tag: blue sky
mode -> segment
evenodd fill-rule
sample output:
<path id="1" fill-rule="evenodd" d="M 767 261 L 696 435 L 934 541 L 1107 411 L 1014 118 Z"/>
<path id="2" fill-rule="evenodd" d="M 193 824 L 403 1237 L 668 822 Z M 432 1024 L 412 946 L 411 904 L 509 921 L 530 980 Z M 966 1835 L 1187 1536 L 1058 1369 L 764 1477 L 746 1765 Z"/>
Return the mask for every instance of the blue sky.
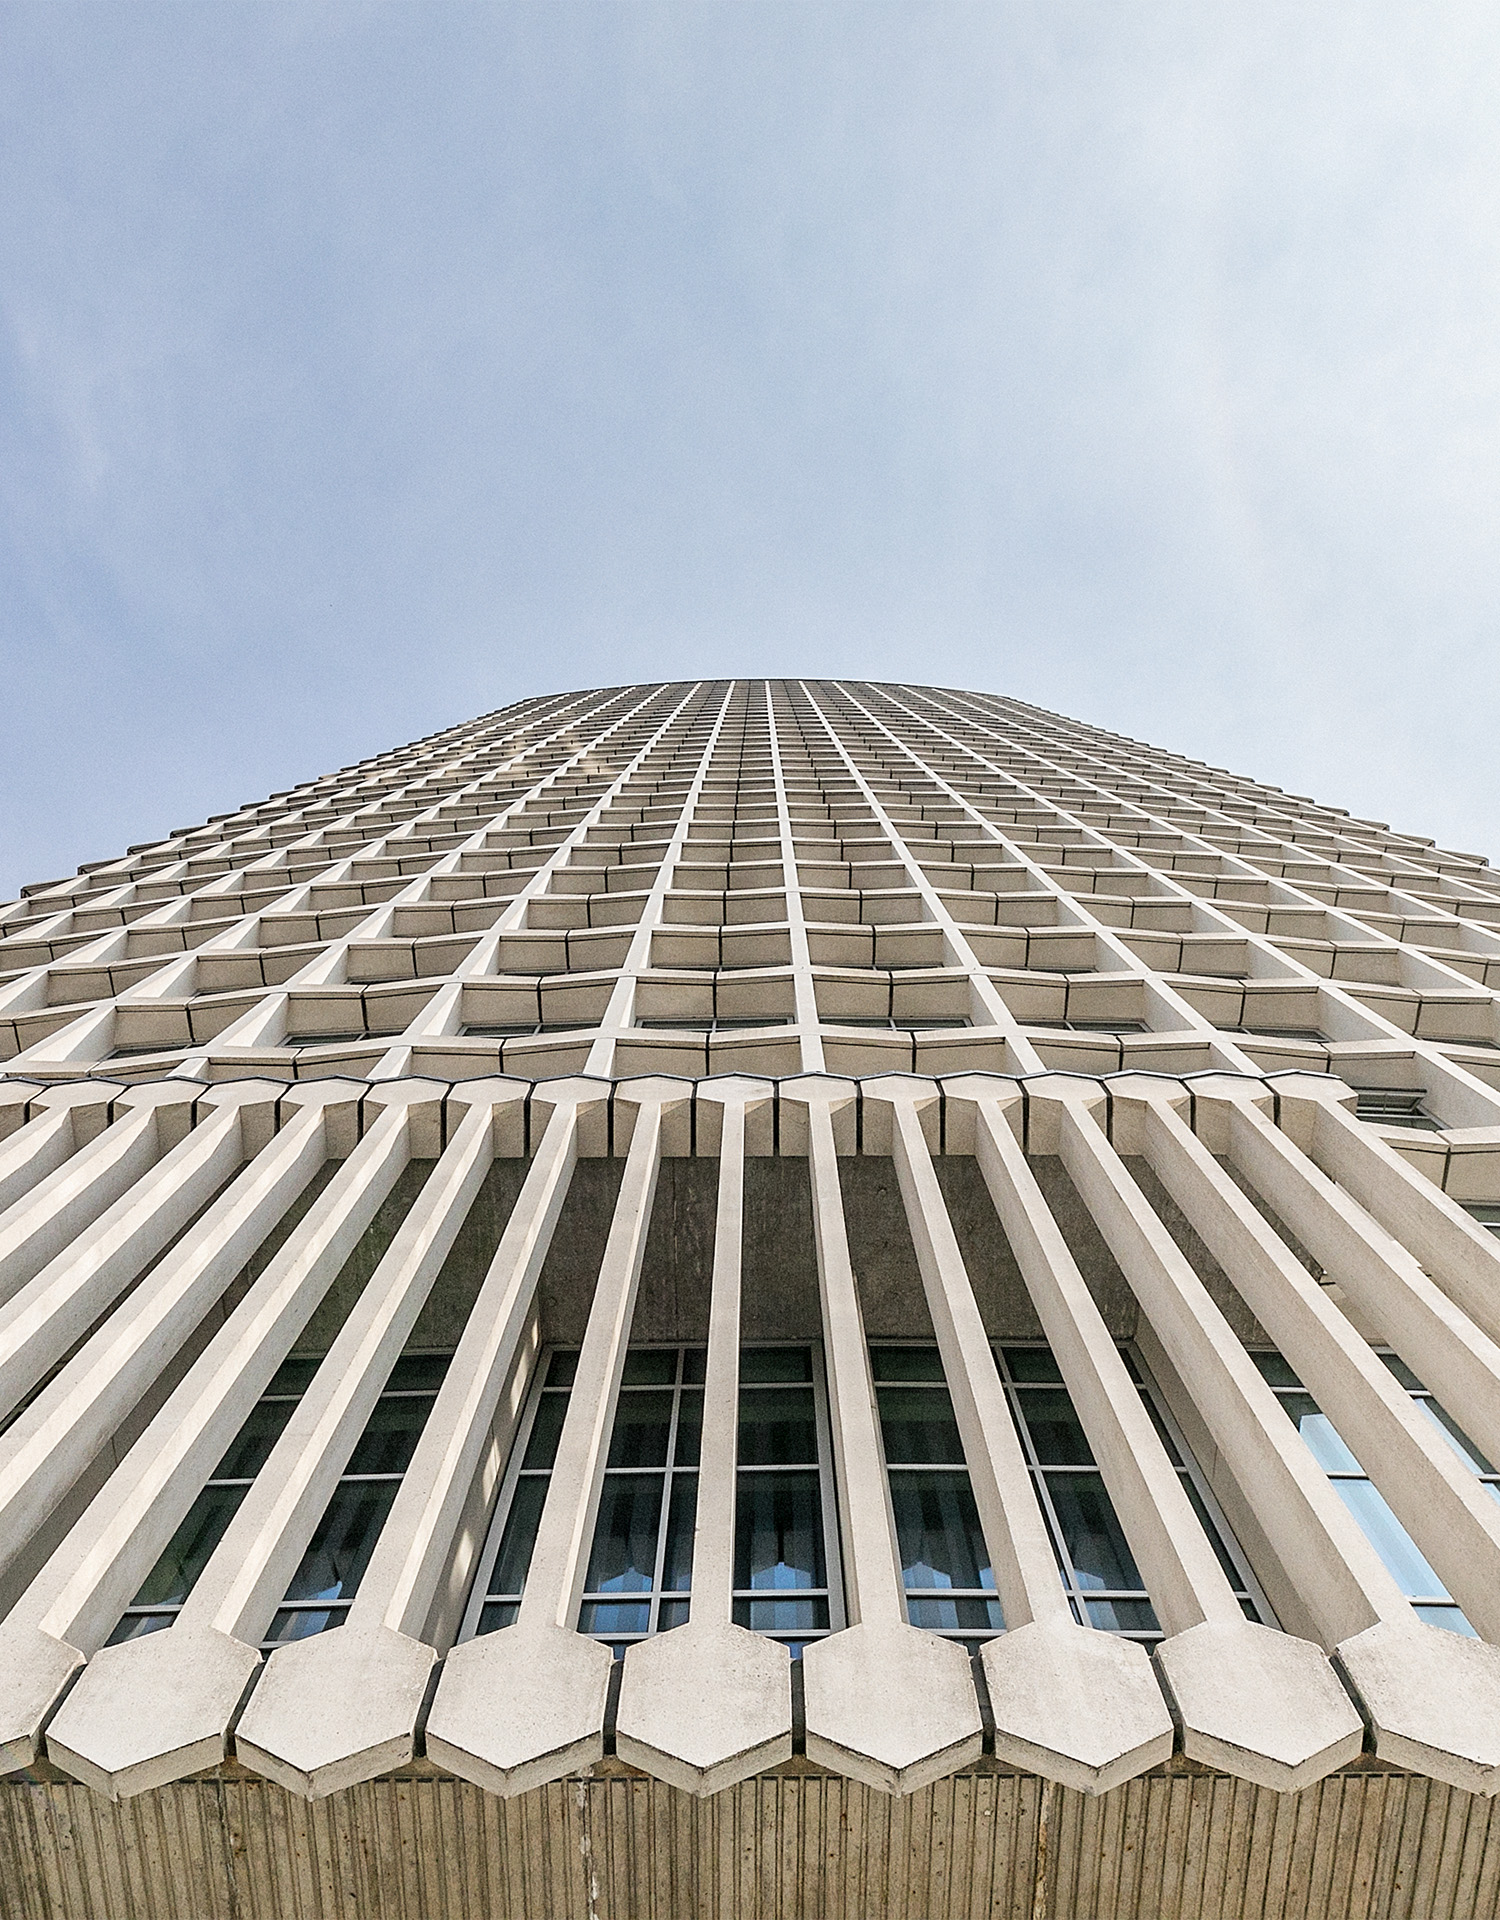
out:
<path id="1" fill-rule="evenodd" d="M 1498 857 L 1496 718 L 1500 697 L 1500 16 L 1481 4 L 927 4 L 920 0 L 522 0 L 468 5 L 0 0 L 0 640 L 5 690 L 0 894 L 531 692 L 668 675 L 841 674 L 996 688 Z"/>

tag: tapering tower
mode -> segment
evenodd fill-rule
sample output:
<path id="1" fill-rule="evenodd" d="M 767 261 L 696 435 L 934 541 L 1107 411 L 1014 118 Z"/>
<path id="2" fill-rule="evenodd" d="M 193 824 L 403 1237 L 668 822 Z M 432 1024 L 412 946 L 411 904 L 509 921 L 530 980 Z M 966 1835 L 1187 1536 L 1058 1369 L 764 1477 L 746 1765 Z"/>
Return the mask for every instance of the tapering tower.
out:
<path id="1" fill-rule="evenodd" d="M 1500 1335 L 1500 877 L 1484 860 L 996 695 L 861 681 L 722 680 L 599 689 L 532 699 L 32 888 L 0 915 L 0 1744 L 0 1911 L 27 1914 L 151 1913 L 308 1914 L 849 1910 L 1210 1915 L 1317 1898 L 1355 1826 L 1372 1839 L 1350 1913 L 1379 1912 L 1413 1876 L 1464 1912 L 1500 1853 Z"/>

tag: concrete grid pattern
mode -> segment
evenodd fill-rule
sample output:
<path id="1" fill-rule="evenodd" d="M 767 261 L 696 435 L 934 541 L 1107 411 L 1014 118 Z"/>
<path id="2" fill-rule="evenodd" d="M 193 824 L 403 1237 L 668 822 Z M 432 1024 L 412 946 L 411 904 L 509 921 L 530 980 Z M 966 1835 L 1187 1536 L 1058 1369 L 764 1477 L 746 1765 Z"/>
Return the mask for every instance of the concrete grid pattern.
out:
<path id="1" fill-rule="evenodd" d="M 1500 878 L 1482 860 L 1000 697 L 901 684 L 723 681 L 593 690 L 525 702 L 26 892 L 0 922 L 0 1751 L 55 1806 L 66 1778 L 125 1802 L 212 1770 L 322 1801 L 403 1769 L 523 1803 L 564 1779 L 639 1778 L 711 1798 L 760 1776 L 907 1797 L 994 1774 L 1148 1812 L 1129 1782 L 1217 1774 L 1275 1799 L 1337 1775 L 1351 1795 L 1414 1776 L 1487 1813 L 1500 1772 L 1500 1364 Z M 756 1633 L 736 1522 L 742 1339 L 802 1342 L 816 1372 L 834 1631 Z M 673 1347 L 672 1436 L 691 1405 L 702 1432 L 659 1471 L 695 1497 L 690 1577 L 649 1546 L 672 1631 L 580 1633 L 580 1604 L 602 1605 L 596 1536 L 631 1357 Z M 547 1368 L 570 1356 L 518 1584 L 489 1631 L 473 1631 Z M 318 1633 L 278 1639 L 340 1497 L 379 1512 Z M 910 1529 L 919 1482 L 968 1542 L 965 1578 Z M 56 1880 L 22 1912 L 75 1911 Z M 1116 1583 L 1092 1570 L 1110 1528 Z M 167 1601 L 151 1583 L 192 1562 Z"/>

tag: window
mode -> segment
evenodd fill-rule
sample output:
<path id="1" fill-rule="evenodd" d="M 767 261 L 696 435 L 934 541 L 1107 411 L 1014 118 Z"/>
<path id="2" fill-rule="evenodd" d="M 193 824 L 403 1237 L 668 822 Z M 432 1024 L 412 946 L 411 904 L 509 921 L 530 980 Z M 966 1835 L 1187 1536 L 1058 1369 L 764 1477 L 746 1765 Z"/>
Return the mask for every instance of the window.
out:
<path id="1" fill-rule="evenodd" d="M 238 1507 L 270 1453 L 321 1361 L 315 1358 L 285 1360 L 253 1409 L 109 1638 L 110 1645 L 170 1627 L 222 1537 Z"/>
<path id="2" fill-rule="evenodd" d="M 1234 1036 L 1305 1041 L 1329 1045 L 1329 1036 L 1315 1027 L 1295 1027 L 1243 1026 L 1222 1030 Z"/>
<path id="3" fill-rule="evenodd" d="M 661 1017 L 637 1019 L 636 1026 L 641 1029 L 702 1033 L 749 1030 L 793 1024 L 793 1016 L 784 1012 L 743 1016 L 707 1015 L 700 1017 Z"/>
<path id="4" fill-rule="evenodd" d="M 575 1032 L 591 1023 L 581 1019 L 570 1022 L 495 1024 L 465 1023 L 460 1030 L 463 1037 L 503 1039 L 566 1032 Z"/>
<path id="5" fill-rule="evenodd" d="M 968 1027 L 971 1023 L 967 1016 L 905 1016 L 823 1013 L 820 1017 L 823 1024 L 836 1026 L 904 1032 L 943 1031 Z"/>
<path id="6" fill-rule="evenodd" d="M 911 1624 L 972 1642 L 1004 1630 L 1004 1621 L 941 1360 L 936 1348 L 874 1347 L 871 1356 L 907 1611 Z"/>
<path id="7" fill-rule="evenodd" d="M 633 1641 L 684 1623 L 689 1615 L 705 1355 L 703 1348 L 639 1348 L 627 1354 L 584 1587 L 578 1627 L 622 1650 Z M 734 1561 L 734 1618 L 738 1623 L 789 1643 L 796 1654 L 803 1642 L 844 1624 L 836 1578 L 837 1546 L 823 1390 L 811 1349 L 804 1347 L 749 1348 L 742 1352 Z M 577 1353 L 556 1351 L 547 1360 L 522 1421 L 464 1624 L 465 1638 L 515 1623 L 576 1370 Z"/>
<path id="8" fill-rule="evenodd" d="M 1433 1131 L 1441 1130 L 1441 1123 L 1424 1110 L 1422 1093 L 1395 1089 L 1362 1088 L 1356 1090 L 1356 1118 L 1381 1126 L 1398 1126 Z"/>
<path id="9" fill-rule="evenodd" d="M 1027 1027 L 1085 1033 L 1098 1033 L 1115 1035 L 1144 1033 L 1150 1031 L 1144 1021 L 1120 1018 L 1089 1020 L 1070 1019 L 1050 1020 L 1031 1019 L 1024 1022 Z"/>
<path id="10" fill-rule="evenodd" d="M 844 1626 L 826 1404 L 822 1374 L 811 1347 L 750 1348 L 741 1353 L 733 1618 L 739 1624 L 786 1642 L 797 1657 L 804 1642 Z"/>
<path id="11" fill-rule="evenodd" d="M 1464 1203 L 1464 1209 L 1476 1222 L 1498 1238 L 1500 1238 L 1500 1205 L 1480 1203 Z"/>
<path id="12" fill-rule="evenodd" d="M 1147 1642 L 1161 1639 L 1161 1628 L 1054 1357 L 1047 1347 L 1009 1345 L 996 1349 L 999 1366 L 1075 1618 L 1085 1624 Z M 1163 1442 L 1248 1618 L 1273 1623 L 1269 1610 L 1187 1450 L 1132 1355 L 1125 1358 Z"/>
<path id="13" fill-rule="evenodd" d="M 376 1403 L 273 1620 L 264 1645 L 269 1647 L 342 1625 L 431 1409 L 452 1355 L 416 1354 L 398 1358 L 385 1389 Z"/>
<path id="14" fill-rule="evenodd" d="M 1279 1352 L 1257 1352 L 1250 1355 L 1321 1466 L 1418 1615 L 1423 1621 L 1470 1637 L 1475 1632 L 1434 1571 L 1329 1420 Z M 1496 1473 L 1394 1354 L 1380 1355 L 1471 1469 L 1500 1497 Z"/>

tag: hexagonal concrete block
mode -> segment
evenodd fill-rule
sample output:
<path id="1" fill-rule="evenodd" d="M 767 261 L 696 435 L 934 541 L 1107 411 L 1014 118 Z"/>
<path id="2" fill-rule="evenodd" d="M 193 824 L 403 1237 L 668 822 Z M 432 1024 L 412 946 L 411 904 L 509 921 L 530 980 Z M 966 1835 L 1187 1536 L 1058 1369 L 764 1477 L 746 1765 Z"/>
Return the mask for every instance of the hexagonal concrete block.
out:
<path id="1" fill-rule="evenodd" d="M 1364 1723 L 1322 1650 L 1308 1642 L 1246 1620 L 1239 1622 L 1206 1622 L 1159 1644 L 1155 1657 L 1182 1722 L 1184 1751 L 1189 1757 L 1278 1792 L 1298 1791 L 1357 1756 L 1363 1747 Z"/>
<path id="2" fill-rule="evenodd" d="M 632 1646 L 626 1653 L 616 1721 L 616 1750 L 621 1758 L 686 1791 L 706 1796 L 790 1757 L 792 1749 L 791 1660 L 786 1647 L 728 1622 L 693 1622 Z"/>
<path id="3" fill-rule="evenodd" d="M 40 1753 L 43 1728 L 56 1705 L 85 1664 L 84 1653 L 29 1624 L 7 1623 L 0 1631 L 0 1774 L 30 1767 Z"/>
<path id="4" fill-rule="evenodd" d="M 427 1722 L 426 1749 L 429 1759 L 492 1792 L 508 1797 L 590 1765 L 602 1756 L 605 1709 L 613 1658 L 606 1645 L 569 1629 L 517 1625 L 459 1644 L 447 1657 Z"/>
<path id="5" fill-rule="evenodd" d="M 429 1645 L 381 1626 L 350 1625 L 279 1648 L 271 1655 L 234 1732 L 235 1753 L 246 1766 L 309 1798 L 318 1798 L 386 1772 L 412 1758 L 420 1712 L 437 1654 Z"/>
<path id="6" fill-rule="evenodd" d="M 962 1647 L 901 1622 L 862 1623 L 808 1646 L 803 1654 L 807 1757 L 883 1791 L 906 1794 L 949 1774 L 978 1756 L 982 1749 L 982 1723 L 968 1655 Z"/>
<path id="7" fill-rule="evenodd" d="M 47 1729 L 47 1750 L 55 1763 L 110 1799 L 127 1797 L 217 1764 L 226 1756 L 228 1732 L 241 1699 L 262 1662 L 259 1651 L 210 1628 L 173 1628 L 100 1650 L 90 1662 Z"/>
<path id="8" fill-rule="evenodd" d="M 1379 1757 L 1471 1793 L 1489 1796 L 1500 1790 L 1500 1648 L 1435 1627 L 1387 1620 L 1340 1644 L 1336 1654 L 1371 1722 Z"/>
<path id="9" fill-rule="evenodd" d="M 1172 1720 L 1146 1651 L 1136 1643 L 1065 1620 L 1026 1623 L 985 1644 L 981 1657 L 994 1720 L 996 1757 L 1082 1792 L 1100 1794 L 1170 1757 L 1175 1739 Z"/>

